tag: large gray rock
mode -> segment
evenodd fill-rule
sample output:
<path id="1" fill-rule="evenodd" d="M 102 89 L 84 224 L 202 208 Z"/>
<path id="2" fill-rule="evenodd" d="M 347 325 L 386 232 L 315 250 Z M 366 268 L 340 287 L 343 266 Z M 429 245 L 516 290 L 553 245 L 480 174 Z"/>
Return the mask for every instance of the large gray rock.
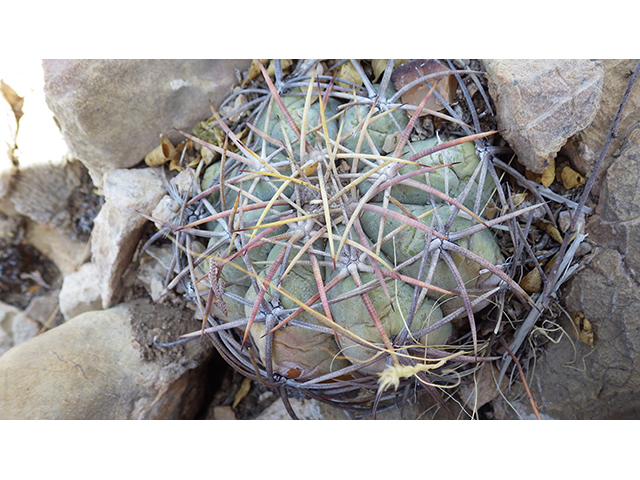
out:
<path id="1" fill-rule="evenodd" d="M 490 93 L 496 105 L 498 123 L 502 135 L 514 150 L 520 162 L 533 172 L 541 173 L 571 136 L 584 129 L 591 123 L 597 111 L 602 92 L 603 68 L 596 62 L 584 60 L 484 60 L 489 83 Z"/>
<path id="2" fill-rule="evenodd" d="M 593 169 L 610 130 L 614 118 L 618 111 L 623 96 L 629 80 L 629 75 L 635 68 L 637 60 L 614 59 L 598 61 L 604 68 L 604 78 L 600 106 L 595 117 L 589 126 L 571 138 L 563 149 L 563 153 L 569 157 L 578 171 L 584 175 L 589 174 Z M 631 131 L 637 127 L 640 116 L 640 88 L 636 85 L 632 91 L 621 118 L 617 135 L 612 142 L 603 163 L 603 167 L 598 175 L 594 188 L 593 193 L 597 195 L 607 170 L 619 153 L 622 145 L 629 136 Z"/>
<path id="3" fill-rule="evenodd" d="M 589 263 L 570 280 L 562 296 L 566 309 L 570 314 L 581 312 L 590 323 L 595 339 L 593 348 L 578 341 L 568 320 L 562 325 L 568 333 L 558 344 L 548 344 L 546 354 L 536 363 L 537 384 L 545 412 L 555 418 L 595 419 L 600 418 L 640 418 L 640 408 L 640 308 L 640 129 L 621 128 L 626 137 L 617 139 L 618 151 L 609 158 L 609 166 L 602 172 L 599 199 L 595 214 L 588 221 L 586 230 L 595 247 L 595 254 Z M 576 152 L 586 152 L 595 147 L 595 131 L 589 127 L 590 133 L 581 136 L 591 146 L 575 144 Z M 612 98 L 620 99 L 628 81 L 618 84 L 618 90 L 610 92 Z M 624 123 L 632 126 L 633 120 L 626 115 Z M 610 128 L 610 124 L 600 126 L 607 132 Z M 589 164 L 589 158 L 583 158 L 585 166 Z M 634 91 L 640 93 L 640 86 L 636 85 Z M 605 85 L 605 91 L 609 91 L 611 85 Z M 632 103 L 631 111 L 637 108 Z"/>
<path id="4" fill-rule="evenodd" d="M 197 328 L 197 324 L 185 310 L 165 306 L 159 307 L 143 301 L 120 305 L 109 310 L 85 313 L 56 328 L 16 346 L 0 357 L 0 419 L 166 419 L 193 418 L 201 406 L 203 391 L 202 365 L 212 350 L 206 343 L 194 342 L 171 348 L 158 348 L 151 345 L 154 336 L 158 335 L 160 342 L 169 340 L 167 333 L 176 334 Z"/>
<path id="5" fill-rule="evenodd" d="M 116 168 L 126 168 L 136 165 L 158 144 L 161 132 L 174 142 L 183 139 L 173 128 L 187 130 L 211 115 L 209 100 L 217 107 L 237 81 L 236 71 L 247 69 L 250 60 L 45 60 L 43 64 L 45 76 L 45 91 L 48 105 L 55 114 L 71 152 L 87 166 L 95 184 L 99 186 L 104 172 Z"/>
<path id="6" fill-rule="evenodd" d="M 623 255 L 612 249 L 602 247 L 587 267 L 571 281 L 564 295 L 565 308 L 571 313 L 578 311 L 583 313 L 595 332 L 594 348 L 577 341 L 573 329 L 567 320 L 561 324 L 567 333 L 557 344 L 548 343 L 545 354 L 537 361 L 535 373 L 538 394 L 534 394 L 545 413 L 556 419 L 585 419 L 640 418 L 640 366 L 637 361 L 640 356 L 640 290 L 625 265 Z"/>

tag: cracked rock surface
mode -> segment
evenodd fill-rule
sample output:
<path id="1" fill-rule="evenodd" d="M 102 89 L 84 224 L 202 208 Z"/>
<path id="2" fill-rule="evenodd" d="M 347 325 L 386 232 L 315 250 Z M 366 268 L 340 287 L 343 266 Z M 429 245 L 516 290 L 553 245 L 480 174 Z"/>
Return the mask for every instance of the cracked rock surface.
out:
<path id="1" fill-rule="evenodd" d="M 518 156 L 520 162 L 533 172 L 540 173 L 547 167 L 570 137 L 587 127 L 592 121 L 597 111 L 602 92 L 603 68 L 598 63 L 587 60 L 485 60 L 491 96 L 496 103 L 498 124 L 502 134 Z"/>
<path id="2" fill-rule="evenodd" d="M 640 349 L 640 128 L 630 129 L 634 122 L 627 114 L 619 130 L 620 134 L 616 140 L 617 150 L 611 153 L 600 178 L 599 199 L 595 214 L 589 219 L 586 230 L 595 249 L 594 255 L 590 262 L 571 279 L 563 293 L 564 304 L 568 313 L 580 312 L 590 321 L 595 337 L 594 348 L 574 340 L 576 351 L 566 335 L 558 344 L 549 344 L 535 371 L 543 403 L 548 402 L 546 411 L 555 418 L 599 419 L 606 418 L 640 418 L 640 369 L 638 363 Z M 594 148 L 594 126 L 572 145 L 584 153 Z M 611 122 L 619 107 L 614 101 L 602 106 L 596 118 L 609 118 Z M 640 101 L 640 85 L 635 84 L 629 107 L 633 113 Z M 609 94 L 619 102 L 629 79 L 616 82 L 619 90 Z M 576 335 L 567 321 L 563 326 L 573 341 Z M 583 163 L 588 166 L 590 158 L 582 156 Z M 610 122 L 598 137 L 609 131 Z M 580 147 L 579 141 L 590 142 Z"/>
<path id="3" fill-rule="evenodd" d="M 169 419 L 192 418 L 199 407 L 203 390 L 201 379 L 203 372 L 199 367 L 209 355 L 211 348 L 194 342 L 183 347 L 179 355 L 169 356 L 160 352 L 150 353 L 153 336 L 165 336 L 168 328 L 180 328 L 180 321 L 190 323 L 180 309 L 152 305 L 147 302 L 130 302 L 108 310 L 88 312 L 13 348 L 0 357 L 0 419 Z"/>

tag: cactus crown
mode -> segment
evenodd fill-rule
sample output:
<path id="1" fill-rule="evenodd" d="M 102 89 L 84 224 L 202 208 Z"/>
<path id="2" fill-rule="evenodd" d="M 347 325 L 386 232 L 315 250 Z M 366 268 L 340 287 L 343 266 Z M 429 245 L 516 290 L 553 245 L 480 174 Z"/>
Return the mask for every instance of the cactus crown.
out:
<path id="1" fill-rule="evenodd" d="M 336 64 L 331 71 L 319 72 L 317 63 L 300 62 L 293 73 L 285 77 L 280 62 L 275 62 L 274 81 L 261 63 L 261 80 L 229 97 L 211 119 L 186 137 L 219 157 L 207 167 L 203 161 L 194 172 L 196 180 L 175 218 L 162 229 L 175 240 L 178 273 L 168 288 L 181 284 L 186 296 L 197 303 L 203 319 L 203 332 L 210 336 L 219 352 L 237 370 L 285 393 L 287 386 L 342 408 L 370 409 L 395 400 L 398 387 L 419 383 L 433 394 L 435 386 L 448 386 L 459 379 L 461 365 L 474 365 L 488 358 L 488 351 L 477 336 L 475 316 L 499 291 L 508 291 L 528 302 L 528 295 L 508 275 L 492 230 L 526 210 L 486 219 L 485 208 L 493 194 L 505 201 L 490 152 L 492 131 L 481 132 L 479 118 L 467 87 L 482 73 L 449 65 L 433 73 L 418 72 L 415 80 L 393 84 L 394 61 L 386 62 L 375 82 L 357 61 Z M 468 101 L 453 109 L 439 86 L 456 78 L 454 85 Z M 441 124 L 434 137 L 424 138 L 425 112 Z M 424 86 L 419 103 L 402 103 L 403 94 Z M 458 342 L 459 332 L 468 332 L 468 342 Z M 442 111 L 428 101 L 434 97 L 442 104 Z"/>

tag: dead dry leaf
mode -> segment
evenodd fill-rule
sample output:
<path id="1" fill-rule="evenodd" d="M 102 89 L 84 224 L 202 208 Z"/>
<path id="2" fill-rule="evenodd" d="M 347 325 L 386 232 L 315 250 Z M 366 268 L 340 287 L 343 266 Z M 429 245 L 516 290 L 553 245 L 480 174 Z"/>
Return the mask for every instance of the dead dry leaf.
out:
<path id="1" fill-rule="evenodd" d="M 222 147 L 224 143 L 225 134 L 221 128 L 217 126 L 211 126 L 211 123 L 215 122 L 215 119 L 210 122 L 208 121 L 199 123 L 194 127 L 193 131 L 194 135 L 203 140 L 207 142 L 217 146 Z"/>
<path id="2" fill-rule="evenodd" d="M 177 151 L 176 149 L 168 138 L 161 134 L 160 136 L 161 140 L 159 145 L 146 155 L 144 161 L 150 167 L 162 165 L 173 160 L 177 157 Z"/>
<path id="3" fill-rule="evenodd" d="M 383 74 L 386 68 L 389 59 L 372 59 L 371 63 L 374 75 L 373 83 L 376 83 Z M 394 68 L 408 61 L 408 59 L 396 59 L 394 62 Z"/>
<path id="4" fill-rule="evenodd" d="M 255 78 L 262 72 L 259 65 L 261 62 L 264 66 L 269 59 L 263 59 L 261 60 L 257 59 L 253 59 L 247 76 L 243 83 L 245 85 Z"/>
<path id="5" fill-rule="evenodd" d="M 537 222 L 536 225 L 548 234 L 555 241 L 559 243 L 563 243 L 563 238 L 557 228 L 550 224 L 543 222 Z"/>
<path id="6" fill-rule="evenodd" d="M 371 63 L 374 75 L 373 81 L 374 83 L 378 81 L 378 80 L 384 72 L 385 71 L 388 60 L 389 59 L 374 59 L 370 61 L 372 62 Z"/>
<path id="7" fill-rule="evenodd" d="M 532 270 L 520 280 L 519 284 L 526 292 L 530 294 L 537 293 L 541 291 L 542 282 L 540 274 L 537 268 L 535 268 Z"/>
<path id="8" fill-rule="evenodd" d="M 351 82 L 358 85 L 363 85 L 363 81 L 353 64 L 349 60 L 341 65 L 338 75 L 340 79 Z M 349 86 L 343 82 L 336 82 L 342 86 Z"/>
<path id="9" fill-rule="evenodd" d="M 489 201 L 485 209 L 484 214 L 485 218 L 489 219 L 487 220 L 492 220 L 495 216 L 498 211 L 498 208 L 496 204 L 495 204 L 493 200 Z"/>
<path id="10" fill-rule="evenodd" d="M 528 198 L 529 194 L 527 193 L 520 193 L 516 194 L 511 196 L 511 197 L 514 209 L 515 208 L 516 208 L 521 204 Z"/>
<path id="11" fill-rule="evenodd" d="M 549 166 L 540 174 L 535 173 L 527 169 L 526 174 L 527 179 L 543 185 L 546 189 L 552 184 L 555 179 L 555 159 L 552 158 L 550 161 Z"/>
<path id="12" fill-rule="evenodd" d="M 510 197 L 510 200 L 513 205 L 514 210 L 516 208 L 524 202 L 529 196 L 529 194 L 525 192 L 525 193 L 512 194 Z M 501 215 L 503 215 L 510 211 L 511 207 L 509 204 L 501 209 Z"/>
<path id="13" fill-rule="evenodd" d="M 242 399 L 249 393 L 251 386 L 251 379 L 245 376 L 240 387 L 234 398 L 233 404 L 232 404 L 231 408 L 236 408 Z"/>
<path id="14" fill-rule="evenodd" d="M 19 121 L 23 114 L 24 97 L 19 96 L 12 87 L 0 79 L 0 91 L 2 95 L 5 99 L 11 106 L 14 112 L 17 121 Z"/>
<path id="15" fill-rule="evenodd" d="M 594 332 L 592 328 L 591 322 L 585 317 L 584 313 L 580 311 L 572 312 L 571 318 L 577 333 L 577 340 L 588 345 L 591 347 L 594 347 Z"/>
<path id="16" fill-rule="evenodd" d="M 293 63 L 291 59 L 282 59 L 281 62 L 281 68 L 283 72 L 283 75 L 286 75 L 288 73 L 288 69 L 292 64 Z M 275 68 L 274 61 L 272 60 L 267 68 L 267 72 L 269 76 L 275 76 Z"/>
<path id="17" fill-rule="evenodd" d="M 586 179 L 576 171 L 569 166 L 565 166 L 561 172 L 561 178 L 563 185 L 565 189 L 570 190 L 586 183 Z"/>

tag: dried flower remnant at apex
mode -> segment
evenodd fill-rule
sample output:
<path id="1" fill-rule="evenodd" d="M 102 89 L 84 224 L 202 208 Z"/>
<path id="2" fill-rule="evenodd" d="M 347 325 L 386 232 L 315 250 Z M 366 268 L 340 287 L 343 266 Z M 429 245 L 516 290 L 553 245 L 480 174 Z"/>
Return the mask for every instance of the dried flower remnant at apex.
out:
<path id="1" fill-rule="evenodd" d="M 415 140 L 415 127 L 434 90 L 429 88 L 415 107 L 398 103 L 392 80 L 395 62 L 390 61 L 376 84 L 358 61 L 349 63 L 362 82 L 340 82 L 337 74 L 346 63 L 323 62 L 320 71 L 311 63 L 300 62 L 291 75 L 283 76 L 274 61 L 275 81 L 260 67 L 264 75 L 246 83 L 241 115 L 234 109 L 224 118 L 215 111 L 211 127 L 223 132 L 230 149 L 184 132 L 195 143 L 219 155 L 220 161 L 196 169 L 201 180 L 186 197 L 175 198 L 183 207 L 161 231 L 174 239 L 177 275 L 166 288 L 180 287 L 202 312 L 205 331 L 223 357 L 240 372 L 281 391 L 289 387 L 341 408 L 363 411 L 394 402 L 398 393 L 388 385 L 407 387 L 417 381 L 433 393 L 432 386 L 456 382 L 474 363 L 489 360 L 487 345 L 478 338 L 476 315 L 498 291 L 508 289 L 526 304 L 529 295 L 505 273 L 505 261 L 491 229 L 505 226 L 523 212 L 506 212 L 489 221 L 481 215 L 500 183 L 492 163 L 490 137 L 497 132 L 472 130 L 468 119 L 438 113 L 447 124 L 447 136 Z M 388 370 L 415 373 L 379 384 L 378 379 Z M 454 347 L 445 345 L 465 330 L 471 334 L 469 343 Z M 464 67 L 449 72 L 449 79 L 482 74 Z M 197 239 L 207 245 L 200 254 L 187 247 Z M 382 149 L 391 135 L 396 141 L 393 153 Z M 452 92 L 467 88 L 447 81 Z"/>

